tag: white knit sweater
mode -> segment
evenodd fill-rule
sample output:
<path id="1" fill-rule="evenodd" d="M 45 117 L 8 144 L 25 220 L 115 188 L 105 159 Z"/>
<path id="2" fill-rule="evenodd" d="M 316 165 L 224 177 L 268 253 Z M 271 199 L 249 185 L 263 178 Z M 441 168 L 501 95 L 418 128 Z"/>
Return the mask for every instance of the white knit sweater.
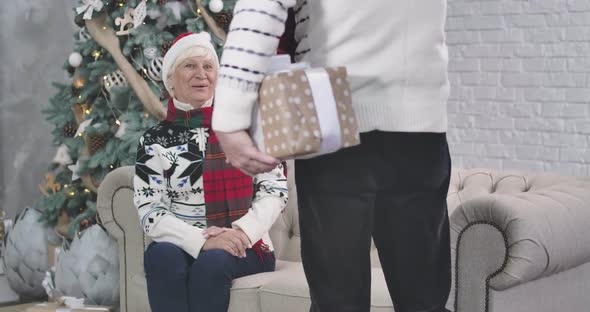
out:
<path id="1" fill-rule="evenodd" d="M 201 234 L 207 225 L 202 169 L 208 138 L 208 128 L 188 128 L 176 126 L 166 121 L 147 130 L 140 140 L 135 168 L 134 187 L 134 203 L 137 208 L 141 227 L 146 235 L 156 242 L 169 242 L 181 248 L 196 259 L 207 239 Z M 273 245 L 268 232 L 286 205 L 288 200 L 287 181 L 283 173 L 283 167 L 280 165 L 271 171 L 253 176 L 254 191 L 251 209 L 243 216 L 232 223 L 232 227 L 241 229 L 253 244 L 261 239 L 273 251 Z M 190 105 L 174 100 L 174 104 L 179 111 L 193 109 Z M 166 179 L 166 172 L 170 173 Z"/>
<path id="2" fill-rule="evenodd" d="M 232 22 L 222 57 L 216 96 L 216 108 L 213 118 L 214 130 L 230 132 L 250 128 L 252 107 L 256 103 L 258 87 L 278 46 L 279 39 L 283 32 L 288 8 L 293 8 L 296 14 L 297 60 L 310 63 L 313 67 L 330 66 L 347 66 L 353 97 L 353 103 L 360 125 L 361 133 L 375 130 L 409 132 L 445 132 L 447 128 L 446 106 L 449 90 L 447 71 L 448 56 L 444 30 L 446 11 L 446 0 L 365 0 L 361 2 L 349 0 L 239 0 L 236 5 Z"/>

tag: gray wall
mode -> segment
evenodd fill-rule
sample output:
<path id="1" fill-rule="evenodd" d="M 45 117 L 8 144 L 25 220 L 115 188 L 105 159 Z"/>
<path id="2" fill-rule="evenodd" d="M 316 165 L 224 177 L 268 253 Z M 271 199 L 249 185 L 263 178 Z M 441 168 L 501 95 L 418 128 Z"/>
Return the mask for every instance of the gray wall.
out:
<path id="1" fill-rule="evenodd" d="M 0 208 L 4 209 L 8 216 L 12 216 L 26 205 L 30 205 L 41 196 L 37 186 L 42 181 L 48 165 L 56 150 L 52 145 L 51 126 L 46 123 L 41 111 L 55 91 L 50 85 L 51 81 L 66 81 L 67 75 L 60 67 L 74 48 L 72 34 L 78 29 L 73 22 L 72 7 L 76 0 L 17 0 L 0 6 L 0 151 L 1 155 L 0 178 Z"/>

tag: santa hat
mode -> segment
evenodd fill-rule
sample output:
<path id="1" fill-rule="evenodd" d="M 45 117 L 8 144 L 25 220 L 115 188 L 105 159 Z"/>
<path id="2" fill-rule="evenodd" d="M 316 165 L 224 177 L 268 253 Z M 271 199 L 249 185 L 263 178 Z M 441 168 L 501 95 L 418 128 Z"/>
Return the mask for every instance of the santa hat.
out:
<path id="1" fill-rule="evenodd" d="M 162 80 L 167 90 L 170 92 L 170 90 L 167 77 L 172 66 L 180 55 L 189 48 L 194 47 L 201 47 L 210 51 L 213 56 L 216 65 L 219 66 L 219 60 L 213 44 L 211 42 L 211 37 L 209 33 L 205 32 L 201 32 L 197 34 L 188 32 L 176 37 L 171 46 L 164 56 L 162 64 Z"/>

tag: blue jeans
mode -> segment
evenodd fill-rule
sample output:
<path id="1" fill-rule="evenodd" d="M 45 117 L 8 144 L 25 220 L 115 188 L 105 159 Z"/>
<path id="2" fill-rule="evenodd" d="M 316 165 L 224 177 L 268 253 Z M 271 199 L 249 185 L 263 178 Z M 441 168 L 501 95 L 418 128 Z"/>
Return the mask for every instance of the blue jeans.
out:
<path id="1" fill-rule="evenodd" d="M 155 242 L 149 245 L 144 255 L 144 263 L 146 275 L 149 302 L 153 312 L 226 312 L 228 308 L 232 280 L 241 277 L 258 273 L 273 271 L 275 267 L 275 260 L 272 253 L 264 254 L 263 259 L 252 249 L 247 249 L 247 258 L 237 258 L 222 250 L 212 250 L 204 251 L 195 259 L 183 250 L 175 245 L 167 242 L 157 243 Z"/>

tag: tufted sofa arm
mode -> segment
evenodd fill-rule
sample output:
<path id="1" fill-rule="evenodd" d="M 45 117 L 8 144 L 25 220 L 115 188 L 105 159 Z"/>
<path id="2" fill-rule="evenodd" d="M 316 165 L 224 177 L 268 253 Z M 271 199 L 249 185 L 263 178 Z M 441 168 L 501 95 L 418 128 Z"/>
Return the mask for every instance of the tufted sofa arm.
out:
<path id="1" fill-rule="evenodd" d="M 107 175 L 98 189 L 97 206 L 97 211 L 101 221 L 111 236 L 117 240 L 119 251 L 120 289 L 120 312 L 149 311 L 143 268 L 143 250 L 147 241 L 140 226 L 137 211 L 133 203 L 133 188 L 134 166 L 126 166 L 115 169 Z"/>
<path id="2" fill-rule="evenodd" d="M 455 172 L 448 198 L 451 221 L 453 256 L 455 264 L 456 303 L 460 307 L 469 307 L 461 311 L 487 311 L 487 287 L 497 290 L 504 290 L 531 281 L 565 271 L 590 261 L 590 181 L 586 179 L 545 174 L 528 176 L 515 173 L 497 172 L 475 169 Z M 475 288 L 480 288 L 478 292 L 486 295 L 477 302 L 473 296 L 467 296 Z M 480 279 L 472 278 L 478 274 L 483 274 Z"/>

